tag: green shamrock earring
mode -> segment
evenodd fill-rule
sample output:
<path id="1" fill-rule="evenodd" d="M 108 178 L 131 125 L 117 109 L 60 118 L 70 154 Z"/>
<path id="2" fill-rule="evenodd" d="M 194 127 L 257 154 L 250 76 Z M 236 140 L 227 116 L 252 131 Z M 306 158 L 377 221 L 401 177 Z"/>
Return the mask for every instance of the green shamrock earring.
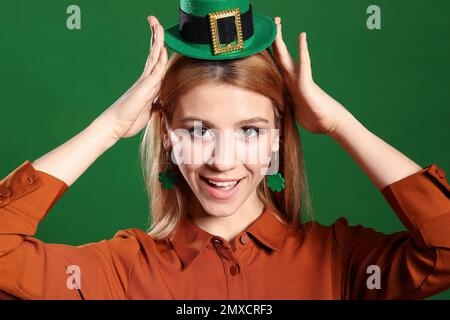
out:
<path id="1" fill-rule="evenodd" d="M 281 173 L 277 172 L 271 175 L 267 175 L 267 184 L 270 190 L 274 192 L 279 192 L 285 188 L 285 180 Z M 278 159 L 279 155 L 278 152 L 275 152 L 275 157 L 274 161 L 279 161 Z"/>
<path id="2" fill-rule="evenodd" d="M 281 174 L 280 173 L 276 173 L 272 175 L 268 175 L 267 181 L 269 189 L 272 191 L 277 192 L 279 192 L 285 188 L 285 180 Z"/>
<path id="3" fill-rule="evenodd" d="M 172 190 L 174 189 L 174 185 L 178 177 L 177 173 L 176 172 L 172 172 L 168 170 L 168 167 L 170 163 L 169 158 L 169 153 L 167 150 L 165 158 L 166 160 L 166 165 L 164 171 L 160 172 L 158 177 L 158 181 L 163 185 L 163 189 Z"/>

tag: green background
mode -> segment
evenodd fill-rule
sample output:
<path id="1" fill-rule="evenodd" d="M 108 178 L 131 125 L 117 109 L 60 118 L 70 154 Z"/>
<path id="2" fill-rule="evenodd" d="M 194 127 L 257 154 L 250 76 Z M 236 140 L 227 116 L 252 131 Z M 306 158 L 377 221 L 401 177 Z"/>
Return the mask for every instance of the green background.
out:
<path id="1" fill-rule="evenodd" d="M 307 31 L 314 77 L 319 85 L 348 109 L 370 130 L 422 166 L 436 163 L 445 171 L 450 172 L 449 140 L 450 96 L 448 92 L 450 71 L 450 18 L 450 2 L 446 0 L 422 1 L 374 1 L 356 0 L 260 1 L 252 1 L 255 11 L 271 16 L 280 15 L 283 20 L 284 37 L 293 56 L 297 59 L 297 36 L 300 31 Z M 0 145 L 0 176 L 4 177 L 27 159 L 32 161 L 76 135 L 126 91 L 141 74 L 148 52 L 150 32 L 146 17 L 155 14 L 166 28 L 178 22 L 178 1 L 126 1 L 88 0 L 80 1 L 48 0 L 42 1 L 0 0 L 0 106 L 1 110 Z M 121 141 L 101 156 L 70 188 L 40 225 L 37 236 L 47 242 L 77 245 L 113 237 L 118 230 L 133 227 L 148 228 L 147 202 L 138 157 L 139 135 Z M 386 233 L 405 229 L 381 194 L 344 150 L 329 137 L 310 133 L 301 129 L 308 175 L 316 218 L 320 223 L 331 224 L 340 216 L 346 216 L 352 224 L 362 224 Z M 373 3 L 381 7 L 381 30 L 368 30 L 366 8 Z M 67 30 L 67 6 L 77 4 L 81 9 L 81 30 Z M 433 297 L 449 299 L 448 291 Z"/>

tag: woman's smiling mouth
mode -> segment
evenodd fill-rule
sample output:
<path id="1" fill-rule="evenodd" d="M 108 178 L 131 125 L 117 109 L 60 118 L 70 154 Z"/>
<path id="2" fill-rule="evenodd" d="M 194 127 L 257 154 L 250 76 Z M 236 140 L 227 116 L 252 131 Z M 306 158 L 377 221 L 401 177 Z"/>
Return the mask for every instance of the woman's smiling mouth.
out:
<path id="1" fill-rule="evenodd" d="M 231 179 L 207 178 L 203 176 L 200 176 L 201 180 L 202 187 L 206 190 L 211 197 L 218 200 L 226 200 L 230 198 L 239 190 L 241 183 L 245 178 L 237 179 Z"/>

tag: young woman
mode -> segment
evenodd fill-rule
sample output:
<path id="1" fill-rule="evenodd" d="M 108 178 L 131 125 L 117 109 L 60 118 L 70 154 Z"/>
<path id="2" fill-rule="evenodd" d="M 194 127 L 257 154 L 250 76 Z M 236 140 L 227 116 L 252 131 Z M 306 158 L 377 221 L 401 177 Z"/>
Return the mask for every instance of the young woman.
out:
<path id="1" fill-rule="evenodd" d="M 435 164 L 423 168 L 369 131 L 347 110 L 314 83 L 305 32 L 299 35 L 299 64 L 295 63 L 283 42 L 280 17 L 275 18 L 276 38 L 272 45 L 273 53 L 266 49 L 240 59 L 202 60 L 175 53 L 169 62 L 164 42 L 164 29 L 152 15 L 149 20 L 152 30 L 151 50 L 142 75 L 127 92 L 80 133 L 59 147 L 33 162 L 27 160 L 0 182 L 0 293 L 3 298 L 44 299 L 402 299 L 426 297 L 450 288 L 450 213 L 449 188 L 444 172 Z M 45 243 L 33 237 L 38 224 L 67 190 L 100 155 L 121 139 L 136 135 L 145 128 L 142 145 L 143 170 L 151 203 L 152 226 L 148 233 L 138 229 L 121 230 L 111 239 L 79 246 Z M 329 135 L 348 152 L 387 200 L 408 230 L 387 235 L 359 226 L 349 226 L 343 217 L 328 227 L 315 222 L 301 223 L 300 214 L 311 212 L 300 140 L 294 121 L 313 133 Z M 267 156 L 279 154 L 278 171 L 266 176 L 267 162 L 238 161 L 258 151 Z M 172 163 L 176 155 L 200 155 L 201 161 Z M 273 132 L 280 132 L 277 140 Z"/>

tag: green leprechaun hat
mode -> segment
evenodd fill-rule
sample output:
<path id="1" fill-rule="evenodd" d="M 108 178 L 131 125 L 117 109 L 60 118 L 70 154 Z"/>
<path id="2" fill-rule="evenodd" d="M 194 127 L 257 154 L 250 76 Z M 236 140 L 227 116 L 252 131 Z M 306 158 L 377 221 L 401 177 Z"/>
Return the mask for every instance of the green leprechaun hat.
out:
<path id="1" fill-rule="evenodd" d="M 219 60 L 241 58 L 255 54 L 271 46 L 277 34 L 277 29 L 273 18 L 264 15 L 253 13 L 249 0 L 180 0 L 179 13 L 179 24 L 165 30 L 165 44 L 174 51 L 189 57 L 210 60 Z"/>

